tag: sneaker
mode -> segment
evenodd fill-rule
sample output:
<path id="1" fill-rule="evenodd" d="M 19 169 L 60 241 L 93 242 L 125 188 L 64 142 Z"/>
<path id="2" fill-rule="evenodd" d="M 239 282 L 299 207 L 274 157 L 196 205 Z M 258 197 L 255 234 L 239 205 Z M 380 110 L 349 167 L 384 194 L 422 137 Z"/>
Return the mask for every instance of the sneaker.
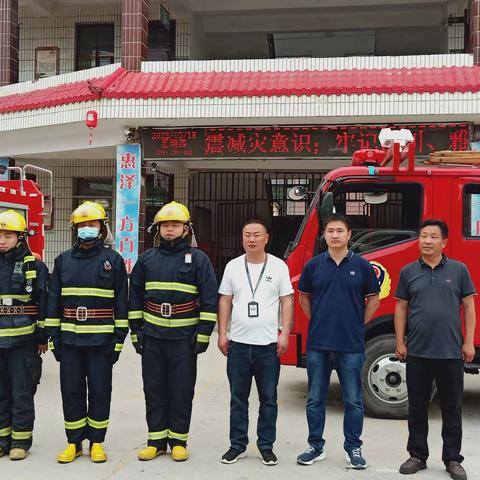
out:
<path id="1" fill-rule="evenodd" d="M 361 448 L 354 448 L 346 452 L 346 461 L 348 465 L 347 469 L 348 468 L 357 469 L 367 469 L 367 464 L 365 460 L 362 455 Z"/>
<path id="2" fill-rule="evenodd" d="M 221 458 L 221 462 L 225 464 L 232 464 L 237 462 L 238 460 L 246 457 L 246 455 L 245 451 L 242 452 L 235 449 L 231 447 Z"/>
<path id="3" fill-rule="evenodd" d="M 412 456 L 401 465 L 398 471 L 402 474 L 414 474 L 421 470 L 423 470 L 427 468 L 426 462 L 416 457 Z"/>
<path id="4" fill-rule="evenodd" d="M 450 475 L 451 478 L 455 480 L 467 480 L 467 475 L 464 469 L 460 463 L 456 461 L 450 461 L 446 463 L 446 470 Z"/>
<path id="5" fill-rule="evenodd" d="M 277 465 L 278 461 L 278 460 L 272 449 L 263 449 L 265 450 L 260 450 L 261 457 L 263 465 L 272 466 Z"/>
<path id="6" fill-rule="evenodd" d="M 326 454 L 323 448 L 321 451 L 316 449 L 310 445 L 308 445 L 305 451 L 297 457 L 297 463 L 303 465 L 312 465 L 316 461 L 320 461 L 326 459 Z"/>

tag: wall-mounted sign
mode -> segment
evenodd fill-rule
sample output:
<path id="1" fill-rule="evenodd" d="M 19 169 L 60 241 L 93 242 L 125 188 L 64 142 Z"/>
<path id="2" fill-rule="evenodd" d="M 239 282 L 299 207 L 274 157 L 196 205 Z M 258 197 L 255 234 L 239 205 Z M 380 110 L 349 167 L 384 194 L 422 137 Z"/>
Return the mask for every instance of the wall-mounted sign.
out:
<path id="1" fill-rule="evenodd" d="M 59 72 L 59 49 L 56 47 L 37 47 L 35 50 L 35 71 L 34 75 L 36 79 L 57 75 Z"/>
<path id="2" fill-rule="evenodd" d="M 116 249 L 122 256 L 125 262 L 127 272 L 130 273 L 138 257 L 139 208 L 140 204 L 141 178 L 141 149 L 139 144 L 122 144 L 117 146 L 116 202 L 115 229 L 115 237 Z"/>
<path id="3" fill-rule="evenodd" d="M 323 127 L 311 126 L 293 127 L 230 127 L 167 129 L 148 128 L 142 129 L 141 139 L 145 158 L 185 159 L 190 158 L 204 159 L 209 158 L 301 158 L 324 157 L 350 157 L 355 150 L 369 148 L 379 148 L 378 135 L 383 127 L 398 128 L 410 128 L 416 141 L 417 156 L 427 156 L 431 151 L 442 150 L 464 151 L 470 149 L 470 124 L 427 124 L 425 125 L 403 125 L 327 126 Z"/>

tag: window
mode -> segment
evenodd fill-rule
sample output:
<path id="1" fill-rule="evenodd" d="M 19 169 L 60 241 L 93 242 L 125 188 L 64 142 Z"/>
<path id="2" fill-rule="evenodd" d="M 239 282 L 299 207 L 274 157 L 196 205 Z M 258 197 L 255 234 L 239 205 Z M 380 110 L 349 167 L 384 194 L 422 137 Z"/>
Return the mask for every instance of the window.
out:
<path id="1" fill-rule="evenodd" d="M 296 32 L 276 33 L 270 34 L 268 38 L 269 44 L 270 54 L 272 58 L 290 57 L 331 57 L 354 56 L 366 56 L 375 54 L 375 30 L 353 30 L 348 31 L 308 32 Z"/>
<path id="2" fill-rule="evenodd" d="M 465 186 L 463 196 L 463 236 L 466 237 L 480 238 L 480 185 L 475 185 L 471 184 Z"/>
<path id="3" fill-rule="evenodd" d="M 76 25 L 76 70 L 86 69 L 110 64 L 114 63 L 114 24 L 91 24 L 89 25 Z"/>
<path id="4" fill-rule="evenodd" d="M 336 211 L 349 215 L 352 225 L 351 249 L 357 253 L 364 253 L 416 238 L 420 222 L 420 214 L 422 206 L 422 189 L 420 185 L 411 183 L 399 184 L 346 183 L 341 185 L 334 191 L 334 203 Z"/>
<path id="5" fill-rule="evenodd" d="M 160 61 L 175 60 L 175 21 L 171 21 L 166 24 L 159 20 L 157 21 L 149 21 L 148 26 L 149 30 L 148 35 L 148 40 L 147 61 Z M 164 25 L 168 24 L 168 28 Z"/>
<path id="6" fill-rule="evenodd" d="M 97 202 L 103 205 L 106 211 L 108 217 L 112 222 L 113 218 L 113 202 L 114 186 L 112 178 L 75 178 L 74 181 L 73 209 L 74 209 L 87 200 Z"/>

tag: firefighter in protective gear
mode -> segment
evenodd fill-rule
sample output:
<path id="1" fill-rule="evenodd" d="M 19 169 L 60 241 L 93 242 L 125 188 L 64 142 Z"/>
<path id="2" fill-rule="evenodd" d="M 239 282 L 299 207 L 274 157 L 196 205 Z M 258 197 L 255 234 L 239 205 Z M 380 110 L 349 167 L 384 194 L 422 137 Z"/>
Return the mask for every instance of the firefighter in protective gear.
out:
<path id="1" fill-rule="evenodd" d="M 137 352 L 142 355 L 142 368 L 148 427 L 148 446 L 138 453 L 139 460 L 150 460 L 165 452 L 169 443 L 173 460 L 184 461 L 189 457 L 186 448 L 189 431 L 197 367 L 197 355 L 206 350 L 217 318 L 217 282 L 213 268 L 206 254 L 190 245 L 189 239 L 191 232 L 190 214 L 185 206 L 175 201 L 163 206 L 154 218 L 153 228 L 160 237 L 159 245 L 141 255 L 133 269 L 130 280 L 129 320 L 133 344 Z"/>
<path id="2" fill-rule="evenodd" d="M 39 354 L 47 352 L 47 337 L 44 331 L 45 308 L 49 273 L 45 264 L 34 257 L 26 242 L 27 226 L 24 217 L 13 209 L 0 213 L 0 456 L 9 453 L 10 460 L 23 460 L 32 444 L 32 435 L 35 415 L 34 406 L 34 395 L 40 379 L 42 361 Z"/>
<path id="3" fill-rule="evenodd" d="M 71 223 L 77 239 L 72 249 L 65 251 L 56 258 L 49 291 L 47 314 L 45 326 L 50 338 L 50 347 L 60 365 L 60 377 L 65 427 L 68 444 L 66 449 L 57 456 L 58 463 L 69 463 L 82 454 L 82 440 L 90 440 L 90 456 L 92 461 L 98 463 L 106 461 L 107 457 L 102 446 L 109 421 L 112 381 L 112 367 L 119 357 L 128 329 L 128 297 L 127 274 L 123 259 L 117 252 L 105 247 L 104 240 L 107 235 L 107 217 L 103 206 L 94 202 L 85 202 L 71 214 Z"/>

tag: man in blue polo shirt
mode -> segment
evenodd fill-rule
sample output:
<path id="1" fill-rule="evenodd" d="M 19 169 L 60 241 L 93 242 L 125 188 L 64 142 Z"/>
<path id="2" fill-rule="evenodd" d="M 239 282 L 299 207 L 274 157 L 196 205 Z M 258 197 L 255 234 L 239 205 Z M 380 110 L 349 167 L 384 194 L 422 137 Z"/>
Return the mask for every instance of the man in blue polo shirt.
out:
<path id="1" fill-rule="evenodd" d="M 325 459 L 323 431 L 324 431 L 326 402 L 332 369 L 336 370 L 341 384 L 344 407 L 344 446 L 348 468 L 363 469 L 367 467 L 361 451 L 362 442 L 360 438 L 362 432 L 364 415 L 361 378 L 364 361 L 364 326 L 372 317 L 379 305 L 379 285 L 373 269 L 369 262 L 349 250 L 348 245 L 351 235 L 351 226 L 348 217 L 342 214 L 334 214 L 324 222 L 324 236 L 328 247 L 327 251 L 311 259 L 306 265 L 299 282 L 299 301 L 309 321 L 309 327 L 307 343 L 307 369 L 309 389 L 306 411 L 309 430 L 308 445 L 305 451 L 297 457 L 297 463 L 304 465 L 311 465 L 316 461 Z"/>

